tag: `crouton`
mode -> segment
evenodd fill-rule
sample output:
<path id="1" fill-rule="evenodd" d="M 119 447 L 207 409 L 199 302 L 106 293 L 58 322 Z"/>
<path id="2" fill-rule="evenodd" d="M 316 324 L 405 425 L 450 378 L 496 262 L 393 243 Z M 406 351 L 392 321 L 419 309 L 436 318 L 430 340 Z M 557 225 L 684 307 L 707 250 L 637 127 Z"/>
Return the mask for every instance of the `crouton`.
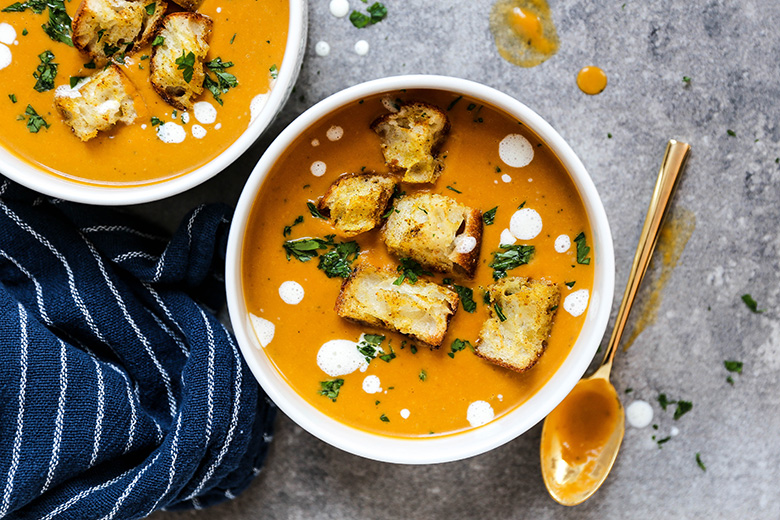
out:
<path id="1" fill-rule="evenodd" d="M 163 39 L 162 43 L 153 47 L 151 62 L 151 83 L 160 96 L 169 104 L 180 110 L 190 109 L 195 98 L 202 93 L 204 77 L 204 61 L 209 48 L 209 41 L 213 23 L 211 19 L 198 13 L 176 12 L 165 17 L 162 22 L 162 26 L 157 35 Z"/>
<path id="2" fill-rule="evenodd" d="M 341 317 L 361 322 L 373 326 L 388 328 L 417 339 L 433 347 L 439 347 L 446 333 L 450 320 L 458 308 L 459 298 L 455 292 L 445 287 L 420 279 L 413 285 L 407 282 L 395 285 L 399 275 L 396 271 L 389 269 L 380 269 L 365 263 L 357 266 L 349 277 L 343 283 L 335 307 L 336 313 Z"/>
<path id="3" fill-rule="evenodd" d="M 450 128 L 450 124 L 445 112 L 436 106 L 420 102 L 403 104 L 398 112 L 387 114 L 378 118 L 371 124 L 371 128 L 380 136 L 382 150 L 388 167 L 395 171 L 403 174 L 403 182 L 412 183 L 434 183 L 438 178 L 444 163 L 438 158 L 438 152 Z"/>
<path id="4" fill-rule="evenodd" d="M 382 232 L 383 239 L 390 252 L 400 257 L 410 257 L 424 266 L 441 272 L 463 274 L 472 277 L 476 269 L 480 251 L 483 225 L 481 211 L 461 204 L 446 196 L 428 193 L 418 193 L 400 198 L 394 205 L 395 211 L 390 214 Z"/>
<path id="5" fill-rule="evenodd" d="M 134 47 L 139 49 L 156 29 L 166 9 L 167 5 L 164 0 L 158 0 L 148 3 L 143 0 L 83 0 L 78 8 L 72 23 L 72 39 L 74 47 L 91 56 L 100 66 L 113 56 L 131 52 Z M 153 11 L 151 15 L 146 11 L 150 7 Z"/>
<path id="6" fill-rule="evenodd" d="M 386 175 L 371 173 L 342 175 L 330 187 L 318 203 L 318 207 L 322 214 L 328 216 L 332 224 L 340 235 L 351 237 L 370 230 L 379 225 L 397 184 L 395 179 Z"/>
<path id="7" fill-rule="evenodd" d="M 63 120 L 82 141 L 87 141 L 95 137 L 99 131 L 109 130 L 118 122 L 129 124 L 134 122 L 143 106 L 134 87 L 118 66 L 111 64 L 107 68 L 80 82 L 73 89 L 68 85 L 61 85 L 55 90 L 54 105 L 61 115 Z"/>
<path id="8" fill-rule="evenodd" d="M 489 319 L 484 322 L 475 349 L 479 356 L 493 363 L 518 372 L 522 372 L 532 367 L 538 360 L 545 350 L 556 310 L 560 299 L 560 292 L 556 284 L 543 280 L 534 280 L 523 277 L 510 277 L 502 279 L 488 287 L 491 304 L 489 308 Z"/>

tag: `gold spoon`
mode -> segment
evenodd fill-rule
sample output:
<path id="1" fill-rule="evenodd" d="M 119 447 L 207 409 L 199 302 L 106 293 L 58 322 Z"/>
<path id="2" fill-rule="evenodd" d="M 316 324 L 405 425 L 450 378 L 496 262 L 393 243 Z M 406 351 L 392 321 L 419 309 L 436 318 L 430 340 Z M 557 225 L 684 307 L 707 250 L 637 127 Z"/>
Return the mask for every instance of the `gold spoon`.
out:
<path id="1" fill-rule="evenodd" d="M 671 139 L 668 144 L 648 210 L 614 328 L 600 368 L 591 376 L 578 382 L 570 394 L 547 417 L 543 426 L 540 451 L 542 475 L 551 497 L 561 504 L 571 506 L 581 503 L 591 496 L 603 483 L 614 463 L 624 435 L 625 414 L 616 390 L 609 380 L 613 360 L 627 321 L 628 316 L 655 247 L 661 226 L 679 175 L 684 166 L 690 151 L 690 145 Z"/>

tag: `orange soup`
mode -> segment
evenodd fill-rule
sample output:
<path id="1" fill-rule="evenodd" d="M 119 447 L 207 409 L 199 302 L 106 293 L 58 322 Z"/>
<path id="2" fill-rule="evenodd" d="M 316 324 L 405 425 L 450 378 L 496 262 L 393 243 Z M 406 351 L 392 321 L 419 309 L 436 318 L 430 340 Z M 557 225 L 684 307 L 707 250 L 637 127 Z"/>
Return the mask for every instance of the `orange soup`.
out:
<path id="1" fill-rule="evenodd" d="M 344 423 L 369 432 L 406 437 L 446 435 L 479 426 L 520 406 L 546 383 L 568 355 L 580 332 L 593 282 L 593 265 L 584 263 L 591 234 L 586 213 L 575 186 L 555 154 L 523 123 L 478 101 L 436 90 L 413 90 L 362 99 L 334 111 L 306 130 L 273 166 L 263 184 L 248 222 L 242 253 L 242 278 L 247 306 L 264 352 L 289 384 L 315 408 Z M 324 238 L 335 233 L 329 221 L 314 216 L 310 209 L 341 174 L 367 171 L 388 172 L 378 137 L 370 128 L 371 122 L 407 101 L 423 101 L 445 109 L 452 127 L 439 153 L 444 165 L 440 178 L 433 184 L 400 184 L 404 193 L 429 192 L 447 196 L 465 205 L 482 210 L 485 225 L 475 277 L 435 274 L 424 278 L 442 284 L 443 280 L 472 289 L 476 308 L 467 313 L 462 300 L 439 349 L 433 349 L 400 334 L 341 319 L 334 310 L 342 279 L 326 277 L 315 258 L 304 262 L 286 256 L 284 242 L 309 237 Z M 509 223 L 532 210 L 542 221 L 542 230 L 533 239 L 516 242 L 535 247 L 531 262 L 507 271 L 507 275 L 544 279 L 559 285 L 561 297 L 545 352 L 532 368 L 520 374 L 478 358 L 472 348 L 489 311 L 483 300 L 484 289 L 495 281 L 490 264 L 499 247 L 516 241 Z M 333 378 L 321 369 L 317 358 L 324 344 L 337 339 L 359 345 L 361 335 L 382 335 L 380 354 L 349 374 Z M 333 237 L 336 243 L 356 240 L 360 250 L 358 261 L 395 270 L 399 260 L 388 253 L 378 228 L 351 238 Z M 532 158 L 528 164 L 518 166 L 517 150 Z"/>
<path id="2" fill-rule="evenodd" d="M 205 164 L 226 149 L 244 132 L 272 85 L 283 58 L 289 22 L 289 0 L 204 0 L 197 10 L 214 21 L 206 61 L 219 58 L 234 65 L 223 71 L 234 75 L 238 84 L 221 95 L 221 106 L 207 88 L 195 101 L 195 108 L 186 114 L 163 101 L 149 82 L 151 44 L 118 58 L 120 66 L 137 90 L 143 104 L 134 123 L 129 125 L 121 123 L 85 143 L 76 137 L 54 108 L 54 94 L 57 87 L 70 84 L 71 78 L 86 77 L 98 72 L 91 58 L 63 42 L 51 40 L 41 25 L 49 22 L 48 10 L 37 14 L 30 8 L 0 14 L 0 47 L 0 145 L 27 161 L 54 174 L 80 182 L 98 185 L 141 185 L 166 180 L 189 172 Z M 42 65 L 40 55 L 49 50 L 54 57 L 48 61 L 57 65 L 52 88 L 42 91 L 36 90 L 38 67 Z M 180 142 L 166 142 L 158 136 L 159 129 L 166 123 L 178 125 L 177 133 L 186 137 Z M 37 132 L 30 131 L 28 105 L 49 127 L 39 124 Z M 63 3 L 68 15 L 73 18 L 79 5 L 78 0 Z M 2 57 L 5 53 L 10 56 L 10 64 L 3 67 Z M 168 12 L 182 10 L 169 1 Z M 154 5 L 153 0 L 144 4 Z"/>

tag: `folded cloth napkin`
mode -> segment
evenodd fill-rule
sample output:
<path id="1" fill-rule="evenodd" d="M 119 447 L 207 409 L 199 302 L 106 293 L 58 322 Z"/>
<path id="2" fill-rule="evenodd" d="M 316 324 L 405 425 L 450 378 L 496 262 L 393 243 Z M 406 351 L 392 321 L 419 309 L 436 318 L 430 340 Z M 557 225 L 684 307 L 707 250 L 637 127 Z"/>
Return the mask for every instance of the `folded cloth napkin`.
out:
<path id="1" fill-rule="evenodd" d="M 159 508 L 180 509 L 208 506 L 239 494 L 259 471 L 268 449 L 275 409 L 261 391 L 237 349 L 235 339 L 208 310 L 224 304 L 223 264 L 229 212 L 225 206 L 202 206 L 191 212 L 170 241 L 154 228 L 111 209 L 86 206 L 43 197 L 0 177 L 0 517 L 47 519 L 128 519 L 144 517 Z"/>

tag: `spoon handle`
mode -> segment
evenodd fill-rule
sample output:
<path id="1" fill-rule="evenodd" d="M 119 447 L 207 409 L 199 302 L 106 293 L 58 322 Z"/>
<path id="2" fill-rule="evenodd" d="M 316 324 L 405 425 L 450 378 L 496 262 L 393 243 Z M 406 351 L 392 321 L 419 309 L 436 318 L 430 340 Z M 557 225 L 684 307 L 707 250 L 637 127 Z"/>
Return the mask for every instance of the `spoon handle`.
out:
<path id="1" fill-rule="evenodd" d="M 689 144 L 672 139 L 668 143 L 642 230 L 622 301 L 618 312 L 615 325 L 601 367 L 609 366 L 604 370 L 609 371 L 626 324 L 630 311 L 642 280 L 645 274 L 657 242 L 660 228 L 681 171 L 686 163 L 691 148 Z"/>

